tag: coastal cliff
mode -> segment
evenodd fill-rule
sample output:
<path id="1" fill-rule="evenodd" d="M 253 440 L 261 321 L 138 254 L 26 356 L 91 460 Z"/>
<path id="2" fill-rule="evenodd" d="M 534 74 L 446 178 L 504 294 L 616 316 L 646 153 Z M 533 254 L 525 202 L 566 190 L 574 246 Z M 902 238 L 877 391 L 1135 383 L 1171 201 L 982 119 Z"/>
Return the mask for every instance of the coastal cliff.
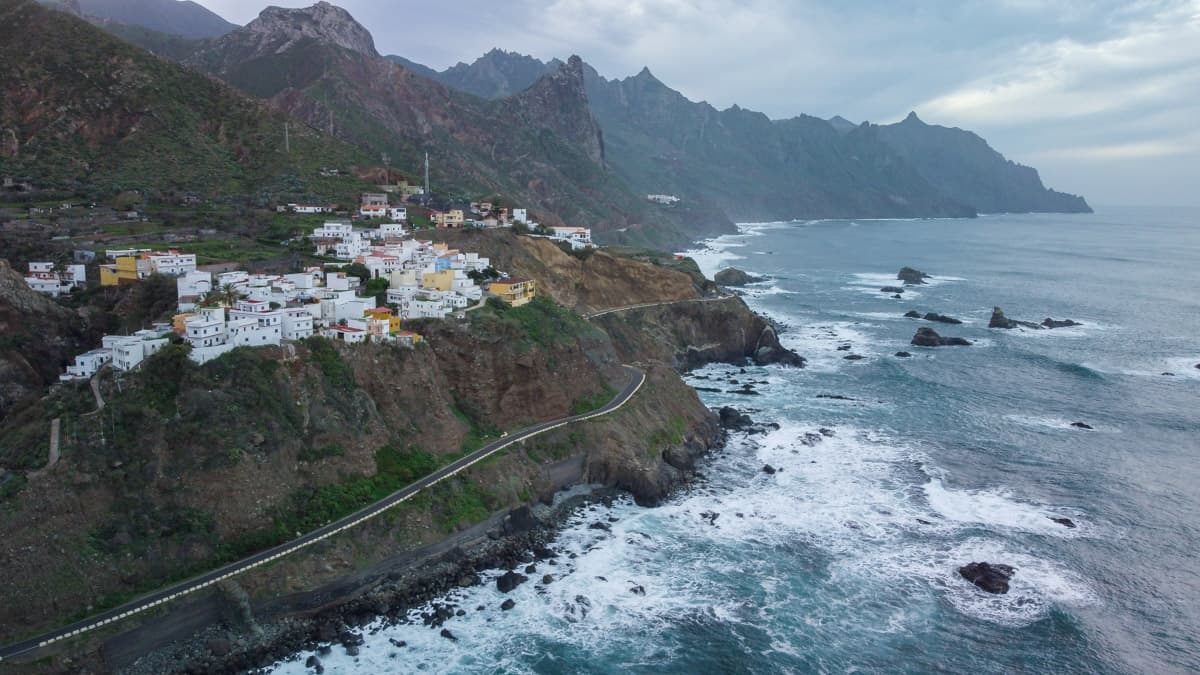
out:
<path id="1" fill-rule="evenodd" d="M 130 374 L 101 376 L 102 411 L 85 385 L 57 387 L 41 405 L 22 408 L 0 435 L 0 462 L 42 448 L 51 417 L 61 420 L 62 459 L 50 470 L 22 473 L 18 488 L 4 493 L 0 517 L 0 562 L 27 582 L 0 589 L 0 633 L 5 641 L 108 607 L 169 582 L 278 543 L 373 501 L 509 430 L 598 407 L 622 387 L 621 363 L 634 363 L 647 374 L 647 382 L 629 404 L 609 416 L 563 428 L 488 459 L 373 522 L 319 547 L 239 578 L 258 606 L 293 593 L 308 593 L 324 584 L 345 584 L 346 575 L 443 542 L 529 504 L 550 503 L 558 490 L 573 485 L 597 485 L 627 492 L 642 504 L 654 504 L 689 482 L 696 461 L 724 441 L 716 417 L 679 378 L 678 370 L 698 364 L 668 345 L 708 344 L 703 359 L 748 359 L 773 330 L 736 298 L 701 299 L 713 289 L 678 261 L 680 268 L 599 252 L 581 259 L 544 240 L 499 233 L 480 239 L 496 250 L 507 249 L 516 270 L 534 276 L 547 295 L 520 309 L 485 307 L 462 323 L 427 321 L 412 325 L 425 339 L 416 349 L 378 345 L 345 346 L 318 339 L 278 348 L 241 349 L 201 367 L 190 362 L 182 345 L 168 348 Z M 622 298 L 661 303 L 665 325 L 650 327 L 622 319 L 585 320 L 552 301 L 555 297 L 586 310 L 608 309 Z M 495 566 L 494 553 L 471 564 Z"/>

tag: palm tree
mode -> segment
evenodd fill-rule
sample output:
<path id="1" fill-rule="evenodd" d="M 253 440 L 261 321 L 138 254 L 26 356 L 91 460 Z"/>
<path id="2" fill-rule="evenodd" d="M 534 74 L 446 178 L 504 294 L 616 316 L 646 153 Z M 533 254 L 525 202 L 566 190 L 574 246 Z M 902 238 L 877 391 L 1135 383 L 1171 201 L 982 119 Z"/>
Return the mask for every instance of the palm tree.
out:
<path id="1" fill-rule="evenodd" d="M 223 304 L 228 307 L 231 307 L 243 296 L 233 283 L 226 283 L 221 288 L 220 292 Z"/>

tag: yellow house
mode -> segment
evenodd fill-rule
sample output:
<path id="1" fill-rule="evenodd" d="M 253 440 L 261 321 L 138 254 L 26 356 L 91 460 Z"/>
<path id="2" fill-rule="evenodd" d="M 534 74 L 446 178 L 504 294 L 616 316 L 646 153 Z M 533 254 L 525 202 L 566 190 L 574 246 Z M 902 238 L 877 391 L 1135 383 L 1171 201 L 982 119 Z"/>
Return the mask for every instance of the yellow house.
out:
<path id="1" fill-rule="evenodd" d="M 100 266 L 100 281 L 102 286 L 115 286 L 135 282 L 149 275 L 149 262 L 139 256 L 123 256 L 115 258 L 115 264 Z"/>
<path id="2" fill-rule="evenodd" d="M 401 320 L 399 316 L 395 316 L 390 308 L 386 307 L 376 307 L 364 311 L 364 318 L 388 322 L 388 334 L 395 335 L 401 331 Z"/>
<path id="3" fill-rule="evenodd" d="M 518 278 L 510 278 L 492 282 L 487 290 L 504 302 L 514 307 L 518 307 L 528 303 L 536 296 L 536 282 L 530 279 Z"/>
<path id="4" fill-rule="evenodd" d="M 453 289 L 453 283 L 456 277 L 455 270 L 447 270 L 431 273 L 424 273 L 422 279 L 422 288 L 442 291 L 449 291 Z"/>
<path id="5" fill-rule="evenodd" d="M 436 224 L 439 228 L 462 228 L 465 222 L 465 215 L 463 210 L 459 209 L 452 209 L 445 212 L 439 212 L 435 214 Z"/>
<path id="6" fill-rule="evenodd" d="M 198 315 L 195 313 L 188 312 L 190 313 L 182 313 L 174 315 L 172 323 L 173 331 L 178 335 L 186 335 L 186 321 L 191 318 Z"/>

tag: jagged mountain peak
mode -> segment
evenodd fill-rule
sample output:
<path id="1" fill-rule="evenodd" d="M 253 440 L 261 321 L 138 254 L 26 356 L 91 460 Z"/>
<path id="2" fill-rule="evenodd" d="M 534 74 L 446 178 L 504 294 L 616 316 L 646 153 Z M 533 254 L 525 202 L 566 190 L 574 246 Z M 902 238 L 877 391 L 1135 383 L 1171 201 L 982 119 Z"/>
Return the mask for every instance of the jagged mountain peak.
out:
<path id="1" fill-rule="evenodd" d="M 915 111 L 910 111 L 909 113 L 901 123 L 906 124 L 925 125 L 925 123 L 920 119 Z"/>
<path id="2" fill-rule="evenodd" d="M 368 56 L 378 56 L 371 33 L 345 9 L 322 0 L 311 6 L 304 8 L 285 8 L 272 6 L 264 9 L 256 19 L 233 34 L 256 34 L 261 42 L 269 43 L 276 53 L 285 52 L 301 40 L 312 39 L 331 44 Z"/>

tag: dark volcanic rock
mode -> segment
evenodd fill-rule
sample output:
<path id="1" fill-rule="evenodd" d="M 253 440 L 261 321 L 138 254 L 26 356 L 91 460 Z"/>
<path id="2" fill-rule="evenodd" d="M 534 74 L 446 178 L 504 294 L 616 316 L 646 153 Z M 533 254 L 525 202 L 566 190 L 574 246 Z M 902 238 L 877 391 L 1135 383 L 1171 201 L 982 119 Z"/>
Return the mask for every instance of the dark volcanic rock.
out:
<path id="1" fill-rule="evenodd" d="M 630 589 L 630 592 L 636 595 L 642 596 L 646 596 L 646 589 L 641 585 L 636 585 Z"/>
<path id="2" fill-rule="evenodd" d="M 729 429 L 743 429 L 751 426 L 755 423 L 749 416 L 729 406 L 723 406 L 719 411 L 720 423 L 722 427 Z"/>
<path id="3" fill-rule="evenodd" d="M 904 293 L 904 289 L 900 287 L 892 286 L 885 286 L 880 289 L 880 292 L 894 294 L 900 294 Z"/>
<path id="4" fill-rule="evenodd" d="M 914 310 L 910 310 L 904 314 L 904 317 L 909 318 L 913 318 L 918 319 L 923 317 L 918 311 Z"/>
<path id="5" fill-rule="evenodd" d="M 1052 517 L 1051 520 L 1056 523 L 1072 529 L 1076 528 L 1075 523 L 1071 519 L 1064 517 Z"/>
<path id="6" fill-rule="evenodd" d="M 905 285 L 913 285 L 926 284 L 925 279 L 932 277 L 924 272 L 905 266 L 897 273 L 897 279 L 903 281 Z"/>
<path id="7" fill-rule="evenodd" d="M 913 355 L 912 354 L 906 351 L 900 351 L 895 353 L 895 356 L 901 358 L 909 358 Z"/>
<path id="8" fill-rule="evenodd" d="M 843 357 L 844 360 L 853 361 L 858 361 L 867 358 L 861 355 L 851 354 Z"/>
<path id="9" fill-rule="evenodd" d="M 994 328 L 1011 329 L 1017 327 L 1017 322 L 1006 317 L 1000 307 L 995 306 L 988 325 L 989 328 Z"/>
<path id="10" fill-rule="evenodd" d="M 1079 326 L 1084 325 L 1071 319 L 1064 320 L 1056 320 L 1049 318 L 1044 319 L 1041 325 L 1049 329 L 1062 328 L 1067 327 Z"/>
<path id="11" fill-rule="evenodd" d="M 962 321 L 951 317 L 932 312 L 924 315 L 924 319 L 928 321 L 935 322 L 958 325 L 963 323 Z"/>
<path id="12" fill-rule="evenodd" d="M 730 267 L 717 272 L 714 276 L 714 280 L 717 284 L 725 286 L 742 286 L 759 281 L 761 281 L 761 279 L 738 269 Z"/>
<path id="13" fill-rule="evenodd" d="M 766 463 L 762 468 L 762 472 L 769 475 L 773 475 L 777 473 L 777 469 L 772 466 Z"/>
<path id="14" fill-rule="evenodd" d="M 448 639 L 452 641 L 457 641 L 458 639 L 450 630 L 446 629 L 442 629 L 440 633 L 441 637 Z"/>
<path id="15" fill-rule="evenodd" d="M 1073 427 L 1086 430 L 1093 430 L 1093 427 L 1085 423 L 1081 422 L 1074 422 L 1070 425 Z"/>
<path id="16" fill-rule="evenodd" d="M 507 599 L 501 604 L 500 609 L 503 611 L 508 611 L 514 608 L 516 603 L 512 598 Z"/>
<path id="17" fill-rule="evenodd" d="M 935 331 L 929 328 L 922 327 L 918 329 L 911 341 L 913 345 L 930 347 L 945 346 L 968 346 L 973 343 L 961 337 L 942 337 Z"/>
<path id="18" fill-rule="evenodd" d="M 589 529 L 608 531 L 611 531 L 611 526 L 607 523 L 601 521 L 597 521 L 589 524 Z"/>
<path id="19" fill-rule="evenodd" d="M 1000 564 L 991 564 L 986 562 L 978 563 L 973 562 L 958 569 L 960 575 L 984 591 L 995 594 L 1006 594 L 1009 589 L 1009 582 L 1016 570 L 1011 566 Z"/>
<path id="20" fill-rule="evenodd" d="M 1042 325 L 1036 323 L 1018 320 L 1008 319 L 1000 307 L 994 307 L 989 323 L 988 327 L 992 328 L 1011 329 L 1019 327 L 1024 327 L 1034 329 L 1043 329 Z"/>
<path id="21" fill-rule="evenodd" d="M 515 572 L 509 571 L 497 578 L 496 582 L 498 590 L 506 594 L 521 584 L 527 581 L 527 577 L 521 574 Z"/>

